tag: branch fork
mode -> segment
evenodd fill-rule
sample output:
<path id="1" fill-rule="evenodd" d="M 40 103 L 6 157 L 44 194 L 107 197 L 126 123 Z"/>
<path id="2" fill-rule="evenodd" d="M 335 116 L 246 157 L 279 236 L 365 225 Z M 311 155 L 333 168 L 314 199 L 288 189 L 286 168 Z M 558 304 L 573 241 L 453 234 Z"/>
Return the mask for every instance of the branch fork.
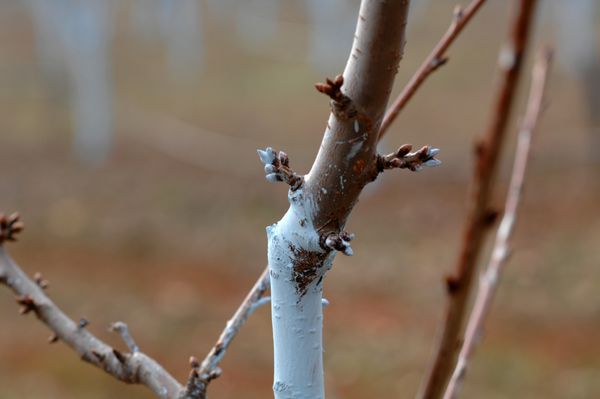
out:
<path id="1" fill-rule="evenodd" d="M 304 181 L 303 177 L 297 174 L 290 168 L 288 155 L 282 151 L 277 152 L 270 147 L 268 147 L 264 150 L 258 149 L 257 152 L 260 159 L 264 165 L 265 176 L 268 181 L 273 183 L 280 182 L 284 182 L 289 185 L 291 190 L 294 191 L 298 190 L 302 185 Z"/>

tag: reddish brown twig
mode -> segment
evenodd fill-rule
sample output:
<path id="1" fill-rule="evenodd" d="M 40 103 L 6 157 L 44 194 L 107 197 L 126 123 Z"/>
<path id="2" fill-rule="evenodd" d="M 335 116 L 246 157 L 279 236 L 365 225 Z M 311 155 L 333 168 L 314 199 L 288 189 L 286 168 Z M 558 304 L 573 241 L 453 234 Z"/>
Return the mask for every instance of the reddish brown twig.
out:
<path id="1" fill-rule="evenodd" d="M 500 152 L 504 141 L 507 123 L 511 113 L 522 65 L 536 4 L 536 0 L 519 0 L 516 15 L 512 23 L 509 42 L 501 51 L 499 65 L 501 73 L 500 85 L 497 93 L 490 124 L 484 140 L 477 145 L 477 155 L 471 201 L 461 248 L 454 275 L 447 277 L 448 297 L 449 301 L 447 306 L 444 325 L 433 363 L 419 397 L 426 399 L 437 399 L 441 397 L 452 372 L 461 339 L 461 331 L 465 317 L 469 295 L 472 289 L 472 283 L 477 261 L 483 245 L 485 236 L 491 227 L 490 216 L 493 212 L 490 208 L 490 200 Z"/>
<path id="2" fill-rule="evenodd" d="M 379 140 L 386 134 L 390 126 L 404 107 L 424 82 L 429 76 L 448 61 L 446 51 L 481 7 L 486 0 L 474 0 L 464 9 L 456 5 L 452 23 L 444 35 L 413 76 L 409 82 L 387 110 L 381 125 L 379 135 Z"/>
<path id="3" fill-rule="evenodd" d="M 541 52 L 533 68 L 533 76 L 527 108 L 523 122 L 518 135 L 518 143 L 514 162 L 511 180 L 507 196 L 504 215 L 498 229 L 490 260 L 480 280 L 478 290 L 471 313 L 468 320 L 464 340 L 455 368 L 444 395 L 444 399 L 453 399 L 457 397 L 458 391 L 466 373 L 467 365 L 483 333 L 482 329 L 491 307 L 497 287 L 499 278 L 509 256 L 509 244 L 515 224 L 529 158 L 532 136 L 538 122 L 542 107 L 548 72 L 551 60 L 551 53 L 548 49 Z"/>

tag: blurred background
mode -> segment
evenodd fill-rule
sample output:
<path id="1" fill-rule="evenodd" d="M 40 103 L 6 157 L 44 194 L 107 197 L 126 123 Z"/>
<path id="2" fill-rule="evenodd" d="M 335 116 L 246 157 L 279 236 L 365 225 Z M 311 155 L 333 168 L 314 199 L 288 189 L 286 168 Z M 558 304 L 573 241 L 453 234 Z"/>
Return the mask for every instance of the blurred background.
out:
<path id="1" fill-rule="evenodd" d="M 285 186 L 267 184 L 254 149 L 267 146 L 286 150 L 296 171 L 307 172 L 318 148 L 329 110 L 326 98 L 314 91 L 313 84 L 342 71 L 350 48 L 358 7 L 358 0 L 56 0 L 0 1 L 0 210 L 21 212 L 28 230 L 9 251 L 29 274 L 40 270 L 51 283 L 49 294 L 71 317 L 90 319 L 89 330 L 119 348 L 124 344 L 106 329 L 111 321 L 126 320 L 143 351 L 161 361 L 180 381 L 187 377 L 189 355 L 203 357 L 266 263 L 265 226 L 278 220 L 287 207 Z M 460 241 L 473 161 L 473 141 L 486 129 L 496 77 L 496 61 L 513 1 L 489 1 L 450 50 L 450 62 L 429 80 L 399 118 L 383 143 L 390 150 L 404 143 L 441 147 L 443 166 L 417 174 L 388 172 L 364 192 L 347 228 L 356 234 L 353 257 L 339 257 L 327 280 L 325 295 L 332 304 L 325 310 L 325 361 L 328 398 L 413 397 L 424 373 L 445 304 L 443 277 L 453 269 Z M 483 342 L 469 370 L 463 398 L 600 398 L 600 89 L 599 4 L 594 0 L 543 0 L 540 8 L 532 50 L 548 42 L 556 48 L 557 61 L 549 85 L 548 106 L 539 128 L 514 243 L 514 254 L 507 267 Z M 48 330 L 32 316 L 20 317 L 11 292 L 0 289 L 0 398 L 152 398 L 145 388 L 126 386 L 84 363 L 62 344 L 47 345 Z M 251 317 L 222 363 L 224 375 L 210 385 L 211 398 L 271 398 L 272 356 L 269 308 L 262 308 Z M 420 1 L 413 3 L 405 55 L 396 80 L 397 94 L 449 25 L 456 0 Z M 530 75 L 525 73 L 495 198 L 499 207 L 503 202 L 518 120 L 522 113 Z"/>

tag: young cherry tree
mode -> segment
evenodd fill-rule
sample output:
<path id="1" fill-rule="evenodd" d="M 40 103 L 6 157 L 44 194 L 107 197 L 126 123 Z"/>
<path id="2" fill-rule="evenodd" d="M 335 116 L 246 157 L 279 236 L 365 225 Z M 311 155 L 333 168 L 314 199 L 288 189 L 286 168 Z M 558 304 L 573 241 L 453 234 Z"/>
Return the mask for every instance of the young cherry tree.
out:
<path id="1" fill-rule="evenodd" d="M 298 398 L 321 399 L 325 397 L 324 386 L 322 331 L 323 283 L 337 253 L 352 255 L 351 242 L 354 236 L 344 228 L 363 188 L 385 170 L 400 169 L 415 171 L 439 165 L 438 149 L 426 145 L 415 151 L 407 143 L 386 156 L 376 153 L 377 144 L 396 116 L 429 75 L 445 63 L 447 49 L 486 0 L 474 0 L 464 9 L 457 7 L 451 26 L 386 114 L 386 109 L 394 78 L 402 58 L 409 5 L 409 0 L 362 0 L 352 49 L 343 74 L 316 85 L 317 90 L 329 97 L 331 110 L 320 149 L 309 173 L 303 176 L 293 170 L 287 153 L 269 148 L 257 151 L 268 181 L 289 184 L 289 209 L 277 223 L 267 227 L 268 266 L 230 321 L 204 360 L 190 359 L 191 372 L 186 384 L 181 384 L 154 360 L 140 351 L 124 323 L 115 322 L 111 328 L 120 335 L 129 349 L 128 353 L 121 352 L 98 339 L 86 329 L 87 320 L 73 321 L 43 293 L 47 283 L 39 273 L 31 280 L 8 255 L 1 244 L 14 240 L 23 227 L 18 214 L 0 217 L 0 282 L 14 290 L 23 315 L 32 312 L 53 331 L 50 342 L 62 341 L 76 351 L 81 358 L 124 382 L 146 385 L 158 398 L 179 399 L 206 399 L 208 384 L 222 373 L 218 366 L 238 331 L 256 307 L 271 302 L 274 349 L 274 395 L 276 399 Z M 480 329 L 495 287 L 495 280 L 481 290 L 481 305 L 469 316 L 466 301 L 472 291 L 476 262 L 483 246 L 485 234 L 493 225 L 490 195 L 524 57 L 536 0 L 516 0 L 517 5 L 508 45 L 502 50 L 500 60 L 501 79 L 489 127 L 478 147 L 472 199 L 456 274 L 448 279 L 448 308 L 441 341 L 419 398 L 453 398 L 466 369 L 466 363 L 473 349 L 474 336 Z M 504 259 L 515 218 L 529 144 L 518 151 L 515 189 L 499 232 L 498 246 L 490 270 L 497 276 Z M 540 109 L 549 57 L 543 57 L 532 95 L 525 131 L 530 135 L 535 126 Z M 461 332 L 467 318 L 471 327 L 457 365 L 456 360 L 462 341 Z M 270 287 L 271 297 L 264 297 Z"/>

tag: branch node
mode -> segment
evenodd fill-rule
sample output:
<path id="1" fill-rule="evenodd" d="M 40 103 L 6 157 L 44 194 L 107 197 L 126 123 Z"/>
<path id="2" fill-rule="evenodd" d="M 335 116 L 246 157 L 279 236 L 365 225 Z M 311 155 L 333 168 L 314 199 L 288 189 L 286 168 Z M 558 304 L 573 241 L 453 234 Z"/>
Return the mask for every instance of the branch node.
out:
<path id="1" fill-rule="evenodd" d="M 194 356 L 190 356 L 189 362 L 192 369 L 197 369 L 200 367 L 200 363 L 198 359 Z"/>
<path id="2" fill-rule="evenodd" d="M 265 176 L 268 181 L 274 183 L 282 181 L 289 185 L 291 190 L 294 191 L 298 190 L 302 185 L 304 181 L 304 178 L 295 173 L 289 166 L 289 157 L 285 152 L 281 151 L 277 152 L 270 147 L 268 147 L 264 150 L 258 149 L 257 152 L 260 159 L 264 166 Z"/>
<path id="3" fill-rule="evenodd" d="M 90 322 L 86 319 L 84 318 L 80 318 L 78 325 L 78 329 L 83 329 L 88 326 Z"/>
<path id="4" fill-rule="evenodd" d="M 433 58 L 430 64 L 430 66 L 432 70 L 433 71 L 438 68 L 446 64 L 449 60 L 449 58 L 445 56 L 441 57 L 437 57 Z"/>
<path id="5" fill-rule="evenodd" d="M 48 337 L 48 343 L 51 344 L 56 343 L 59 339 L 58 335 L 54 333 Z"/>
<path id="6" fill-rule="evenodd" d="M 93 350 L 91 352 L 94 357 L 96 357 L 96 358 L 99 362 L 103 362 L 105 358 L 105 355 L 102 354 L 97 351 Z"/>
<path id="7" fill-rule="evenodd" d="M 20 314 L 23 315 L 27 314 L 32 311 L 34 311 L 37 309 L 37 305 L 34 301 L 32 297 L 29 295 L 21 295 L 16 297 L 16 301 L 21 307 L 19 311 Z"/>
<path id="8" fill-rule="evenodd" d="M 456 5 L 453 11 L 453 15 L 454 23 L 458 23 L 464 16 L 464 10 L 461 5 Z"/>
<path id="9" fill-rule="evenodd" d="M 15 212 L 8 216 L 0 212 L 0 246 L 6 241 L 10 241 L 12 242 L 16 241 L 16 235 L 24 230 L 25 226 L 23 222 L 20 220 L 20 216 L 18 212 Z"/>
<path id="10" fill-rule="evenodd" d="M 40 273 L 42 272 L 36 272 L 33 277 L 34 280 L 39 287 L 43 289 L 47 289 L 49 286 L 49 281 L 44 279 L 42 274 Z"/>
<path id="11" fill-rule="evenodd" d="M 127 324 L 118 320 L 117 322 L 111 324 L 110 331 L 117 332 L 125 343 L 131 352 L 134 353 L 139 352 L 139 348 L 133 339 L 129 332 Z"/>
<path id="12" fill-rule="evenodd" d="M 452 296 L 456 294 L 460 289 L 461 287 L 461 283 L 460 279 L 455 276 L 447 276 L 446 279 L 446 288 L 449 295 Z"/>
<path id="13" fill-rule="evenodd" d="M 499 210 L 493 209 L 488 209 L 484 215 L 483 216 L 483 224 L 486 226 L 490 226 L 494 225 L 500 214 Z"/>
<path id="14" fill-rule="evenodd" d="M 113 354 L 116 358 L 121 364 L 125 364 L 127 359 L 125 355 L 121 352 L 116 349 L 113 348 L 112 351 Z"/>
<path id="15" fill-rule="evenodd" d="M 185 390 L 180 394 L 179 399 L 205 399 L 208 384 L 211 379 L 210 374 L 200 374 L 200 363 L 196 357 L 191 356 L 189 360 L 190 366 L 191 368 Z M 216 368 L 220 371 L 220 369 Z"/>
<path id="16" fill-rule="evenodd" d="M 339 119 L 350 119 L 356 117 L 358 113 L 350 98 L 343 93 L 341 89 L 344 82 L 343 75 L 339 74 L 334 80 L 327 78 L 325 83 L 319 83 L 315 84 L 315 88 L 320 92 L 330 97 L 331 101 L 330 106 L 331 104 L 332 111 Z"/>

